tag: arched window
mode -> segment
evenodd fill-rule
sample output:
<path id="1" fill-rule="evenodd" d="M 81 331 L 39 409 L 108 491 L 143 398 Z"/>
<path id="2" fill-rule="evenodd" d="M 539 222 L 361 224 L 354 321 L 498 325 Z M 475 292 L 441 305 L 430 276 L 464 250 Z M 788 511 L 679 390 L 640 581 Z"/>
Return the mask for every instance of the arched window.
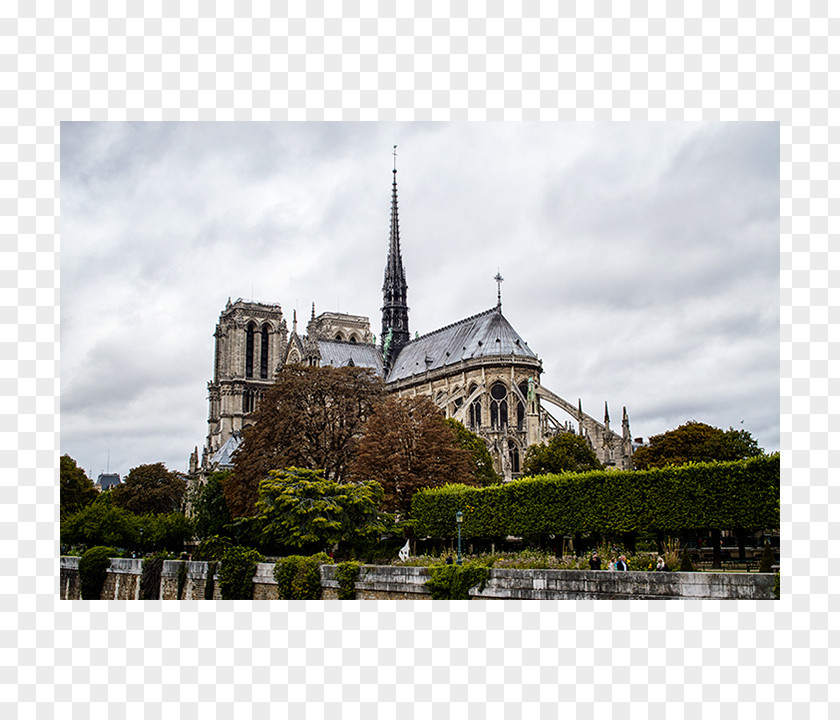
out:
<path id="1" fill-rule="evenodd" d="M 518 446 L 510 439 L 508 442 L 508 448 L 510 461 L 510 465 L 512 473 L 520 473 L 520 458 Z"/>
<path id="2" fill-rule="evenodd" d="M 524 429 L 525 412 L 525 406 L 521 399 L 517 399 L 517 429 L 521 431 Z M 527 399 L 528 387 L 527 382 L 519 384 L 519 389 L 523 396 Z"/>
<path id="3" fill-rule="evenodd" d="M 355 344 L 357 343 L 357 338 L 355 334 L 353 336 L 352 334 L 349 340 L 350 343 Z"/>
<path id="4" fill-rule="evenodd" d="M 475 400 L 471 402 L 469 409 L 469 424 L 471 430 L 479 429 L 481 426 L 481 396 L 479 395 Z M 468 397 L 472 395 L 476 391 L 477 387 L 474 383 L 469 387 Z"/>
<path id="5" fill-rule="evenodd" d="M 255 326 L 253 322 L 248 324 L 246 331 L 245 365 L 245 376 L 249 378 L 253 377 L 254 365 L 254 344 Z"/>
<path id="6" fill-rule="evenodd" d="M 491 388 L 490 393 L 491 397 L 490 412 L 491 428 L 505 428 L 508 424 L 508 416 L 507 389 L 503 383 L 497 382 Z"/>

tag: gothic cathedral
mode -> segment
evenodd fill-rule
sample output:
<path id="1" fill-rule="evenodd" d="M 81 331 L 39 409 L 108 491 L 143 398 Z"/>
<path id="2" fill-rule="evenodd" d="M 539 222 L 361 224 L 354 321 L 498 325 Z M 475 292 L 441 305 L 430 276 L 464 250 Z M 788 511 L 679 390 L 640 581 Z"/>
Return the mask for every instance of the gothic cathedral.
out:
<path id="1" fill-rule="evenodd" d="M 497 471 L 506 481 L 519 477 L 526 447 L 546 441 L 559 432 L 576 432 L 585 436 L 601 462 L 608 467 L 629 470 L 632 445 L 627 411 L 623 410 L 620 435 L 611 429 L 606 402 L 603 423 L 583 412 L 580 401 L 576 406 L 541 385 L 542 362 L 503 315 L 500 291 L 496 306 L 422 336 L 410 338 L 406 278 L 400 248 L 396 168 L 393 172 L 389 245 L 384 277 L 381 334 L 377 345 L 371 331 L 369 317 L 330 312 L 315 315 L 314 303 L 305 334 L 299 334 L 295 315 L 290 334 L 280 306 L 243 301 L 228 302 L 216 326 L 214 376 L 208 384 L 209 399 L 208 432 L 201 459 L 197 447 L 190 458 L 190 473 L 202 474 L 231 465 L 231 455 L 241 441 L 241 433 L 266 388 L 272 384 L 279 369 L 288 363 L 367 367 L 383 378 L 387 389 L 402 396 L 426 395 L 450 417 L 455 418 L 486 441 Z M 548 411 L 547 404 L 562 411 L 568 417 L 563 423 Z"/>

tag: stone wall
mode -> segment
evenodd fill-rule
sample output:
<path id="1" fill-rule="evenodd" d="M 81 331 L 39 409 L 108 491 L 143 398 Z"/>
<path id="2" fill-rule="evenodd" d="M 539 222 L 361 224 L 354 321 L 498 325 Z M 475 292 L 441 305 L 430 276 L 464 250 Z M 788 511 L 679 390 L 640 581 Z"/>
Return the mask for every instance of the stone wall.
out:
<path id="1" fill-rule="evenodd" d="M 472 599 L 560 600 L 601 599 L 722 599 L 773 600 L 774 574 L 745 573 L 619 572 L 571 570 L 531 570 L 491 569 L 484 589 L 472 588 L 470 595 Z M 425 585 L 430 573 L 425 567 L 377 566 L 366 565 L 361 567 L 355 594 L 359 600 L 432 599 Z M 113 558 L 100 599 L 138 600 L 142 559 Z M 80 599 L 78 557 L 60 557 L 60 598 L 65 599 Z M 209 562 L 187 561 L 187 576 L 182 599 L 188 600 L 203 599 Z M 273 563 L 259 563 L 254 578 L 254 600 L 277 600 L 277 586 L 273 576 Z M 166 600 L 177 599 L 177 579 L 181 561 L 165 561 L 162 569 L 160 598 Z M 337 599 L 338 583 L 335 578 L 335 565 L 322 565 L 321 570 L 323 599 Z M 221 599 L 217 574 L 213 599 Z"/>

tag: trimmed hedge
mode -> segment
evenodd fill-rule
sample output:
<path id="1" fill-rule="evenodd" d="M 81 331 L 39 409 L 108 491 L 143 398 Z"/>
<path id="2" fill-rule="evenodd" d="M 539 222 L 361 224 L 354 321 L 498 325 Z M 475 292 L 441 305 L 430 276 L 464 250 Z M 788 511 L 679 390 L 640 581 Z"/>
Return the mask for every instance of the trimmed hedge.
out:
<path id="1" fill-rule="evenodd" d="M 640 471 L 603 471 L 524 478 L 504 485 L 479 488 L 462 485 L 451 485 L 419 491 L 413 497 L 412 512 L 418 536 L 449 538 L 457 534 L 455 512 L 463 510 L 462 536 L 466 537 L 517 536 L 522 537 L 593 532 L 669 531 L 779 527 L 780 459 L 777 454 L 732 462 L 700 463 Z"/>
<path id="2" fill-rule="evenodd" d="M 355 585 L 360 573 L 361 563 L 354 561 L 347 561 L 336 566 L 335 573 L 335 577 L 339 585 L 338 596 L 338 600 L 356 600 L 356 594 Z"/>
<path id="3" fill-rule="evenodd" d="M 310 556 L 294 555 L 279 559 L 276 563 L 273 571 L 274 577 L 278 584 L 278 599 L 284 599 L 317 600 L 322 598 L 322 590 L 319 565 L 332 563 L 332 559 L 323 552 Z"/>
<path id="4" fill-rule="evenodd" d="M 253 599 L 253 580 L 256 570 L 256 565 L 264 560 L 263 556 L 255 550 L 241 546 L 232 546 L 224 552 L 219 573 L 219 582 L 222 599 L 240 599 L 249 600 Z"/>
<path id="5" fill-rule="evenodd" d="M 81 598 L 87 600 L 96 600 L 100 599 L 108 568 L 110 567 L 110 557 L 118 554 L 112 547 L 99 546 L 88 549 L 81 557 L 79 563 L 80 588 Z"/>
<path id="6" fill-rule="evenodd" d="M 477 565 L 468 565 L 460 566 L 454 564 L 429 567 L 430 579 L 425 583 L 433 599 L 469 600 L 469 589 L 477 585 L 480 591 L 484 589 L 489 573 L 488 567 Z"/>

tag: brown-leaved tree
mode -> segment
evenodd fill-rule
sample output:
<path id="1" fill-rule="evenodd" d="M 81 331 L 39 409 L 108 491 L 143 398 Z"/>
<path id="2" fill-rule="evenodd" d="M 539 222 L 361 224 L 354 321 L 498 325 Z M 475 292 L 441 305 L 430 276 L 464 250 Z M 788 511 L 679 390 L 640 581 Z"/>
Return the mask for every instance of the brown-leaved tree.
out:
<path id="1" fill-rule="evenodd" d="M 384 487 L 383 509 L 406 516 L 410 509 L 412 496 L 417 490 L 452 483 L 475 484 L 471 453 L 458 444 L 454 430 L 445 423 L 444 414 L 430 399 L 423 397 L 404 398 L 389 396 L 377 409 L 367 424 L 352 467 L 352 477 L 361 480 L 375 480 Z"/>
<path id="2" fill-rule="evenodd" d="M 186 481 L 182 476 L 167 469 L 163 463 L 140 465 L 130 470 L 123 483 L 113 488 L 112 493 L 113 504 L 136 514 L 151 513 L 168 513 L 180 511 L 186 490 Z"/>
<path id="3" fill-rule="evenodd" d="M 223 482 L 224 496 L 232 517 L 254 515 L 259 481 L 268 477 L 270 471 L 295 467 L 323 471 L 326 479 L 340 482 L 345 479 L 365 422 L 384 393 L 382 381 L 368 369 L 355 367 L 312 367 L 296 364 L 283 367 L 252 416 L 254 423 L 244 430 L 242 443 L 233 456 L 234 470 Z"/>

